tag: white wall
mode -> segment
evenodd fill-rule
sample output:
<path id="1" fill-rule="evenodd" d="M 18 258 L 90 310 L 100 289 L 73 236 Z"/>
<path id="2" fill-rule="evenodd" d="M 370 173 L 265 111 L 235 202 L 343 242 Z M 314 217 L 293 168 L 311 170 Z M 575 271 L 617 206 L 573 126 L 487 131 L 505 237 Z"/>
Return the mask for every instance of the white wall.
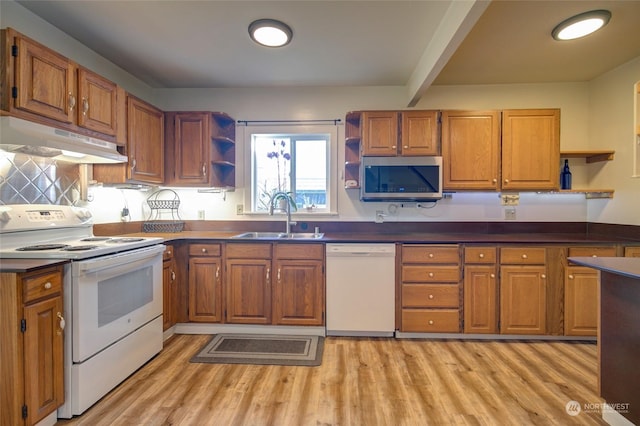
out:
<path id="1" fill-rule="evenodd" d="M 638 179 L 630 179 L 630 122 L 633 116 L 632 94 L 626 92 L 632 81 L 640 80 L 640 58 L 589 83 L 535 84 L 472 86 L 445 86 L 431 87 L 415 108 L 422 109 L 446 109 L 561 108 L 561 149 L 600 148 L 615 148 L 617 152 L 615 162 L 587 166 L 577 159 L 571 161 L 575 187 L 588 185 L 616 188 L 614 200 L 585 200 L 583 195 L 570 195 L 523 193 L 517 211 L 517 221 L 592 221 L 640 225 L 638 210 Z M 405 109 L 406 87 L 339 87 L 246 89 L 152 89 L 11 0 L 0 0 L 0 26 L 13 28 L 45 44 L 77 62 L 113 80 L 130 92 L 166 110 L 203 110 L 224 111 L 238 120 L 343 119 L 347 111 L 366 109 Z M 409 221 L 502 221 L 505 213 L 496 193 L 456 193 L 451 200 L 443 200 L 431 209 L 399 208 L 394 215 L 389 211 L 390 203 L 361 203 L 355 190 L 344 190 L 339 183 L 338 217 L 323 217 L 327 220 L 354 220 L 373 221 L 376 209 L 389 212 L 386 220 Z M 205 210 L 206 219 L 256 219 L 251 216 L 236 216 L 235 207 L 243 202 L 243 188 L 224 196 L 220 194 L 202 194 L 190 189 L 177 189 L 182 201 L 180 212 L 183 219 L 197 219 L 198 210 Z M 128 204 L 132 220 L 145 220 L 148 212 L 144 210 L 147 193 L 109 188 L 94 188 L 90 191 L 94 198 L 88 205 L 94 213 L 98 223 L 118 221 L 123 205 Z M 343 163 L 344 132 L 340 131 L 338 162 Z M 242 175 L 241 160 L 236 174 L 239 180 Z"/>

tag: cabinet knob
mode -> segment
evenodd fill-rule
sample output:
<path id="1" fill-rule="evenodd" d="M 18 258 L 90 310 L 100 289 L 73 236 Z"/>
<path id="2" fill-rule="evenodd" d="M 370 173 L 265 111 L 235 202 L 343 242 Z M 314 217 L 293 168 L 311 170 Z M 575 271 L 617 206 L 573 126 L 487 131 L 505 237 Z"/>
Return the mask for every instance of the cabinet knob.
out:
<path id="1" fill-rule="evenodd" d="M 495 177 L 493 180 L 492 178 L 492 183 L 497 183 L 497 179 Z"/>
<path id="2" fill-rule="evenodd" d="M 429 253 L 428 257 L 431 258 L 435 257 L 434 256 L 434 254 L 433 253 Z"/>
<path id="3" fill-rule="evenodd" d="M 392 148 L 395 149 L 398 147 L 396 145 L 392 145 Z"/>
<path id="4" fill-rule="evenodd" d="M 546 279 L 546 274 L 541 274 L 541 278 L 544 279 Z"/>
<path id="5" fill-rule="evenodd" d="M 495 278 L 495 274 L 493 273 L 491 273 L 490 276 L 490 278 Z"/>
<path id="6" fill-rule="evenodd" d="M 44 288 L 47 289 L 47 290 L 52 288 L 52 286 L 51 282 L 47 282 L 44 284 Z"/>
<path id="7" fill-rule="evenodd" d="M 574 279 L 574 275 L 571 274 L 569 275 L 568 276 L 569 279 Z"/>
<path id="8" fill-rule="evenodd" d="M 485 257 L 484 253 L 480 253 L 479 256 L 480 259 L 483 259 Z"/>
<path id="9" fill-rule="evenodd" d="M 428 276 L 432 278 L 433 276 L 434 278 L 434 274 L 435 273 L 432 272 L 428 273 Z"/>
<path id="10" fill-rule="evenodd" d="M 171 256 L 172 254 L 173 253 L 169 250 L 166 252 L 168 256 Z"/>
<path id="11" fill-rule="evenodd" d="M 59 328 L 62 330 L 64 330 L 66 323 L 64 318 L 60 312 L 57 312 L 57 316 L 59 319 Z"/>
<path id="12" fill-rule="evenodd" d="M 592 257 L 595 258 L 598 256 L 595 254 L 593 254 Z"/>
<path id="13" fill-rule="evenodd" d="M 522 259 L 527 259 L 528 258 L 527 254 L 522 254 Z"/>
<path id="14" fill-rule="evenodd" d="M 404 145 L 403 148 L 403 149 L 407 149 L 410 147 L 408 145 Z"/>
<path id="15" fill-rule="evenodd" d="M 207 253 L 207 249 L 205 248 L 203 248 L 201 249 L 202 253 Z"/>
<path id="16" fill-rule="evenodd" d="M 434 323 L 434 321 L 433 320 L 429 320 L 428 323 L 429 325 L 433 325 Z"/>
<path id="17" fill-rule="evenodd" d="M 430 299 L 433 299 L 434 297 L 435 296 L 431 294 L 427 297 Z"/>
<path id="18" fill-rule="evenodd" d="M 509 183 L 509 179 L 505 179 L 504 182 L 508 184 Z"/>
<path id="19" fill-rule="evenodd" d="M 70 92 L 69 91 L 68 96 L 69 112 L 72 112 L 75 107 L 76 103 L 76 100 L 74 95 Z"/>

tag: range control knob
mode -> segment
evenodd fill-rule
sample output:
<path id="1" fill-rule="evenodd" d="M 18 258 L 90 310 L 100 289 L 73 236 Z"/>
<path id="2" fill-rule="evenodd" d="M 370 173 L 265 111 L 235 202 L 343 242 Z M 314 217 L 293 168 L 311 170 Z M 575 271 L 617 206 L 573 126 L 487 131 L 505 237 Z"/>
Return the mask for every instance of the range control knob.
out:
<path id="1" fill-rule="evenodd" d="M 6 211 L 0 211 L 0 222 L 6 223 L 10 221 L 11 219 L 11 218 L 10 214 Z"/>
<path id="2" fill-rule="evenodd" d="M 74 210 L 74 211 L 78 219 L 85 221 L 92 218 L 91 210 L 83 208 L 78 208 Z"/>

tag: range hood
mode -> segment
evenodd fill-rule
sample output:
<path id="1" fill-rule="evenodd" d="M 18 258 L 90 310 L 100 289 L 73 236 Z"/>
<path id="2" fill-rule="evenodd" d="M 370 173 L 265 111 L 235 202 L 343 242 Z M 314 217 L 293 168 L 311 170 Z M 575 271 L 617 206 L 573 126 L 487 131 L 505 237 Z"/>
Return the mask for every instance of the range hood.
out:
<path id="1" fill-rule="evenodd" d="M 52 158 L 61 161 L 89 164 L 104 163 L 123 163 L 128 161 L 127 157 L 118 152 L 114 143 L 51 127 L 10 116 L 1 116 L 0 121 L 0 149 L 10 153 L 20 153 L 28 155 Z"/>

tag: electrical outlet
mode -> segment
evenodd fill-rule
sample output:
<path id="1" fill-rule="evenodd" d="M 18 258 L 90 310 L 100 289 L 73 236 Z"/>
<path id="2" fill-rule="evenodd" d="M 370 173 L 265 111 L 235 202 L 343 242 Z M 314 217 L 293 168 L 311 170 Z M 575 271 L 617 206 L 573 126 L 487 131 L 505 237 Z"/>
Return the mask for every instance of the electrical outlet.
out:
<path id="1" fill-rule="evenodd" d="M 198 219 L 200 220 L 204 220 L 205 218 L 205 211 L 203 210 L 198 210 Z"/>
<path id="2" fill-rule="evenodd" d="M 237 204 L 236 207 L 236 214 L 239 215 L 243 215 L 243 204 Z"/>
<path id="3" fill-rule="evenodd" d="M 508 220 L 516 220 L 516 211 L 515 207 L 509 207 L 505 209 L 505 219 Z"/>
<path id="4" fill-rule="evenodd" d="M 383 223 L 384 221 L 384 212 L 381 210 L 376 210 L 375 223 Z"/>

